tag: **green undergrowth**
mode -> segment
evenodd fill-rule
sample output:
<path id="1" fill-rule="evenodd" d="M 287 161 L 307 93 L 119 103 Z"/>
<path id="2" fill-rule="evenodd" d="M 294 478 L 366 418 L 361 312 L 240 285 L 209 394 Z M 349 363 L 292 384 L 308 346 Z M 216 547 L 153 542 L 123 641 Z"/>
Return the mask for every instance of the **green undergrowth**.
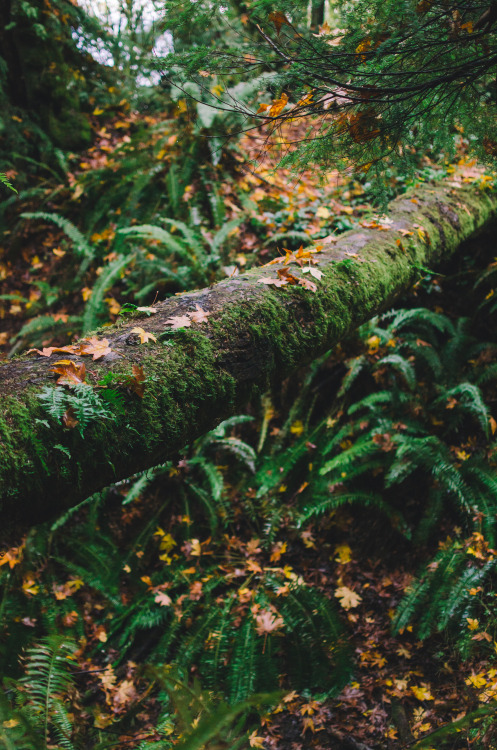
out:
<path id="1" fill-rule="evenodd" d="M 454 725 L 479 748 L 479 736 L 493 736 L 494 610 L 497 538 L 496 403 L 497 343 L 495 337 L 494 266 L 477 275 L 474 260 L 466 254 L 453 277 L 424 276 L 402 306 L 376 317 L 334 352 L 327 353 L 275 395 L 249 407 L 250 415 L 230 418 L 170 460 L 95 495 L 50 524 L 33 529 L 19 546 L 6 551 L 0 560 L 2 581 L 0 659 L 5 688 L 1 703 L 3 746 L 81 748 L 91 736 L 92 747 L 110 747 L 109 731 L 137 748 L 246 747 L 263 711 L 285 712 L 284 694 L 316 698 L 330 704 L 350 680 L 359 679 L 348 610 L 361 612 L 361 596 L 347 577 L 347 554 L 339 561 L 332 550 L 344 548 L 343 530 L 355 526 L 365 557 L 379 555 L 411 565 L 410 581 L 391 616 L 393 637 L 408 632 L 464 669 L 464 659 L 484 670 L 474 689 L 487 692 L 479 712 L 469 713 L 465 726 Z M 106 419 L 108 406 L 77 404 L 88 395 L 74 391 L 57 404 L 47 391 L 40 400 L 54 426 L 68 407 L 81 411 L 80 433 L 91 428 L 91 419 Z M 453 741 L 450 728 L 438 736 L 440 748 Z M 183 719 L 194 709 L 199 718 L 197 729 Z"/>

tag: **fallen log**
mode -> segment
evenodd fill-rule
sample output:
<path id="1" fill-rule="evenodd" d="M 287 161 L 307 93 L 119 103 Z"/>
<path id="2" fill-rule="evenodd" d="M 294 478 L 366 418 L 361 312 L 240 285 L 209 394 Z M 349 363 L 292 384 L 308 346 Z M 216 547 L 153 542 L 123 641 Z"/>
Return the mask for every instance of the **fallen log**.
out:
<path id="1" fill-rule="evenodd" d="M 391 202 L 386 220 L 367 222 L 297 259 L 303 265 L 283 261 L 236 276 L 199 291 L 178 295 L 156 305 L 156 314 L 137 316 L 97 332 L 97 338 L 108 340 L 107 353 L 93 361 L 89 342 L 43 357 L 32 351 L 0 365 L 0 522 L 6 533 L 51 517 L 110 484 L 159 463 L 228 416 L 240 411 L 254 392 L 264 392 L 295 369 L 326 351 L 346 334 L 389 305 L 419 277 L 419 268 L 434 268 L 497 215 L 497 194 L 477 185 L 438 184 L 419 188 Z M 123 397 L 124 410 L 108 401 L 107 416 L 98 417 L 98 407 L 81 436 L 74 409 L 67 409 L 62 419 L 48 415 L 47 403 L 75 390 L 56 382 L 65 379 L 75 383 L 83 379 L 99 397 L 110 387 Z M 139 327 L 154 336 L 142 344 L 143 335 L 131 329 Z"/>

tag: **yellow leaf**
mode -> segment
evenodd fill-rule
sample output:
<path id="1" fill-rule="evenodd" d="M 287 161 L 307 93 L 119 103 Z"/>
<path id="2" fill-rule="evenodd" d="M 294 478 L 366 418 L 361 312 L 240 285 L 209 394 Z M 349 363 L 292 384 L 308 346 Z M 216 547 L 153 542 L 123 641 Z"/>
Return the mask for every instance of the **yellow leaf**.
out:
<path id="1" fill-rule="evenodd" d="M 434 699 L 430 691 L 429 686 L 423 684 L 420 686 L 411 686 L 411 690 L 415 697 L 419 700 L 434 700 Z"/>
<path id="2" fill-rule="evenodd" d="M 28 574 L 23 580 L 22 589 L 26 595 L 30 596 L 34 596 L 38 594 L 40 587 L 36 584 L 35 580 L 32 576 Z"/>
<path id="3" fill-rule="evenodd" d="M 316 215 L 317 217 L 326 219 L 330 217 L 330 213 L 329 209 L 323 206 L 321 206 L 316 210 Z"/>
<path id="4" fill-rule="evenodd" d="M 19 721 L 18 721 L 14 719 L 11 719 L 3 722 L 3 727 L 8 728 L 14 728 L 14 727 L 19 725 Z"/>
<path id="5" fill-rule="evenodd" d="M 478 619 L 466 618 L 468 625 L 469 630 L 475 630 L 477 629 L 479 625 L 479 621 Z"/>
<path id="6" fill-rule="evenodd" d="M 170 552 L 177 543 L 176 542 L 170 533 L 167 533 L 162 536 L 160 543 L 160 550 L 166 552 L 166 553 Z"/>
<path id="7" fill-rule="evenodd" d="M 335 553 L 336 555 L 335 560 L 341 564 L 345 564 L 351 561 L 351 548 L 346 544 L 341 545 L 337 545 L 335 549 Z"/>
<path id="8" fill-rule="evenodd" d="M 473 674 L 468 677 L 464 682 L 468 685 L 472 685 L 478 689 L 486 685 L 487 681 L 482 672 L 479 674 Z"/>
<path id="9" fill-rule="evenodd" d="M 191 548 L 190 554 L 193 556 L 201 556 L 201 547 L 200 543 L 198 539 L 192 539 L 190 540 Z"/>
<path id="10" fill-rule="evenodd" d="M 156 343 L 157 339 L 151 332 L 146 332 L 143 328 L 139 327 L 134 327 L 131 331 L 131 333 L 135 333 L 139 335 L 140 343 L 146 343 L 150 340 Z"/>
<path id="11" fill-rule="evenodd" d="M 248 740 L 249 738 L 249 744 L 251 748 L 264 748 L 264 737 L 258 736 L 257 734 L 257 730 L 255 730 L 249 735 Z"/>
<path id="12" fill-rule="evenodd" d="M 102 108 L 98 107 L 96 108 L 95 108 L 92 114 L 96 116 L 103 114 L 104 110 Z"/>
<path id="13" fill-rule="evenodd" d="M 296 435 L 299 436 L 304 432 L 304 426 L 301 420 L 297 420 L 291 425 L 290 430 L 291 433 Z"/>

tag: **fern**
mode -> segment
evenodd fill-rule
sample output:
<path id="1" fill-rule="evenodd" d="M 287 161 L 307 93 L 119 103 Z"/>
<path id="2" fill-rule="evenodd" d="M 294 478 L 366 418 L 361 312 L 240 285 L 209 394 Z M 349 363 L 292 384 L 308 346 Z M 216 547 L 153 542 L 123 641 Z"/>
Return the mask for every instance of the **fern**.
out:
<path id="1" fill-rule="evenodd" d="M 76 646 L 71 639 L 61 636 L 50 636 L 28 649 L 25 668 L 25 675 L 21 681 L 26 692 L 27 701 L 34 719 L 39 725 L 43 732 L 43 736 L 48 744 L 50 727 L 54 726 L 59 734 L 64 734 L 68 725 L 66 719 L 60 710 L 60 700 L 64 698 L 72 682 L 70 671 L 72 653 L 76 650 Z M 72 745 L 67 745 L 68 749 L 72 750 Z"/>
<path id="2" fill-rule="evenodd" d="M 37 396 L 42 403 L 44 409 L 52 419 L 60 423 L 67 410 L 71 409 L 78 422 L 78 430 L 83 438 L 86 427 L 93 422 L 105 419 L 115 419 L 116 415 L 93 387 L 84 383 L 74 385 L 72 394 L 61 388 L 45 386 Z"/>
<path id="3" fill-rule="evenodd" d="M 125 256 L 121 255 L 107 265 L 92 288 L 92 293 L 86 305 L 83 316 L 82 324 L 83 334 L 95 329 L 99 324 L 99 316 L 103 306 L 105 292 L 106 293 L 120 276 L 125 267 L 135 260 L 135 255 Z"/>
<path id="4" fill-rule="evenodd" d="M 18 193 L 18 192 L 11 183 L 7 177 L 4 173 L 0 173 L 0 183 L 2 184 L 10 190 L 16 193 Z"/>
<path id="5" fill-rule="evenodd" d="M 55 213 L 35 212 L 28 212 L 20 214 L 22 218 L 54 223 L 61 229 L 72 242 L 75 250 L 78 255 L 89 260 L 93 259 L 95 253 L 94 249 L 87 241 L 83 234 L 67 219 Z"/>

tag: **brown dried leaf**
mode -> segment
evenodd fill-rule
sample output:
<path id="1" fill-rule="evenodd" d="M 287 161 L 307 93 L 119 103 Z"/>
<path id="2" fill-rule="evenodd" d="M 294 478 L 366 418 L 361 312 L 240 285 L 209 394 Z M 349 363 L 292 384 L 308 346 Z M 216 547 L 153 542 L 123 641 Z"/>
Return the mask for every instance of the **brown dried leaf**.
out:
<path id="1" fill-rule="evenodd" d="M 79 423 L 74 410 L 73 407 L 69 407 L 65 412 L 62 417 L 62 422 L 66 428 L 72 429 L 76 427 Z"/>
<path id="2" fill-rule="evenodd" d="M 196 303 L 196 311 L 188 314 L 193 322 L 200 323 L 206 322 L 211 313 L 205 311 Z"/>
<path id="3" fill-rule="evenodd" d="M 133 377 L 130 386 L 132 391 L 142 399 L 144 395 L 145 383 L 145 376 L 144 372 L 143 367 L 135 364 L 134 363 L 132 367 Z"/>
<path id="4" fill-rule="evenodd" d="M 276 278 L 268 277 L 263 277 L 258 279 L 258 283 L 262 283 L 268 285 L 273 285 L 277 287 L 281 287 L 286 285 L 288 282 L 284 280 Z"/>
<path id="5" fill-rule="evenodd" d="M 173 330 L 176 330 L 180 328 L 191 327 L 191 321 L 189 315 L 183 315 L 181 316 L 173 316 L 165 321 L 166 325 L 170 325 Z"/>
<path id="6" fill-rule="evenodd" d="M 304 288 L 315 293 L 317 290 L 317 285 L 313 282 L 306 278 L 300 278 L 299 280 L 298 278 L 298 283 Z"/>
<path id="7" fill-rule="evenodd" d="M 75 345 L 69 345 L 62 347 L 45 347 L 41 350 L 34 348 L 31 349 L 26 352 L 28 354 L 32 352 L 37 352 L 40 356 L 49 357 L 51 356 L 53 352 L 62 352 L 72 354 L 79 354 L 79 347 Z"/>
<path id="8" fill-rule="evenodd" d="M 82 355 L 92 355 L 94 361 L 112 352 L 107 339 L 99 340 L 95 335 L 90 338 L 84 339 L 80 342 L 79 351 L 78 353 Z"/>
<path id="9" fill-rule="evenodd" d="M 283 279 L 289 283 L 289 284 L 294 285 L 300 283 L 298 278 L 294 276 L 288 268 L 277 269 L 277 274 L 280 279 Z"/>
<path id="10" fill-rule="evenodd" d="M 284 621 L 281 617 L 277 617 L 274 613 L 269 610 L 262 610 L 255 616 L 256 624 L 256 630 L 259 635 L 266 635 L 270 633 L 281 629 L 284 625 Z"/>
<path id="11" fill-rule="evenodd" d="M 275 27 L 278 36 L 283 25 L 291 26 L 291 25 L 285 15 L 285 14 L 279 11 L 274 11 L 269 14 L 268 18 L 270 22 L 272 22 Z"/>

